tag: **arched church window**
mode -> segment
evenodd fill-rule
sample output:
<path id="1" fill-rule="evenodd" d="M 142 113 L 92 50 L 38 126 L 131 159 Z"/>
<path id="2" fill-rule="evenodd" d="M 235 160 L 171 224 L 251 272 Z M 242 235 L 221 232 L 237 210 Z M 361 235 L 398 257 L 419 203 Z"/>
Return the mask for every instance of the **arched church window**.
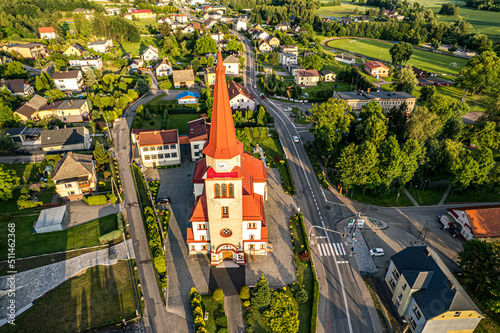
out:
<path id="1" fill-rule="evenodd" d="M 234 196 L 234 186 L 233 184 L 229 184 L 228 187 L 228 193 L 229 191 L 228 196 L 231 198 L 235 197 Z"/>
<path id="2" fill-rule="evenodd" d="M 214 187 L 215 197 L 220 197 L 220 186 L 219 184 L 215 184 Z"/>
<path id="3" fill-rule="evenodd" d="M 222 197 L 225 197 L 223 198 L 227 197 L 227 186 L 226 184 L 222 184 Z"/>

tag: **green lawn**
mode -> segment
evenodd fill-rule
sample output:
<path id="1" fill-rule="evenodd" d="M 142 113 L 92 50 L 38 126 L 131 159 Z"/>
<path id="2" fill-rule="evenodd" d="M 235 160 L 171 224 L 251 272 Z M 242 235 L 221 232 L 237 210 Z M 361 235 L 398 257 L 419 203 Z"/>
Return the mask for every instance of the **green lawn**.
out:
<path id="1" fill-rule="evenodd" d="M 116 324 L 120 322 L 122 318 L 129 320 L 136 317 L 136 310 L 132 285 L 127 262 L 121 259 L 117 264 L 109 266 L 97 266 L 86 270 L 82 275 L 71 278 L 43 296 L 33 307 L 16 317 L 15 325 L 5 325 L 0 328 L 0 332 L 36 332 L 40 333 L 89 331 L 96 327 Z M 139 282 L 138 271 L 134 270 L 135 286 Z M 135 260 L 131 260 L 132 264 L 135 265 Z"/>
<path id="2" fill-rule="evenodd" d="M 148 120 L 143 120 L 142 125 L 139 127 L 142 129 L 161 130 L 162 128 L 162 115 L 160 114 L 158 115 L 155 116 L 157 117 L 152 117 L 152 119 Z"/>
<path id="3" fill-rule="evenodd" d="M 331 17 L 336 17 L 349 16 L 354 15 L 354 11 L 357 7 L 360 14 L 364 13 L 367 9 L 372 8 L 377 8 L 372 6 L 364 6 L 355 5 L 349 2 L 343 2 L 341 6 L 326 6 L 318 8 L 318 14 L 322 16 Z"/>
<path id="4" fill-rule="evenodd" d="M 466 65 L 467 60 L 446 55 L 440 54 L 414 49 L 413 54 L 409 62 L 413 65 L 426 71 L 449 74 L 458 74 L 462 68 Z M 365 39 L 341 39 L 339 40 L 333 40 L 328 42 L 328 46 L 365 55 L 375 57 L 381 56 L 381 60 L 391 61 L 389 50 L 393 45 L 392 43 Z M 459 65 L 456 67 L 448 67 L 451 62 L 455 62 Z"/>
<path id="5" fill-rule="evenodd" d="M 154 46 L 159 48 L 159 56 L 162 57 L 166 55 L 163 49 L 158 47 L 161 37 L 141 37 L 141 41 L 137 43 L 129 42 L 122 42 L 118 43 L 118 56 L 122 56 L 127 53 L 131 53 L 135 57 L 140 56 L 141 52 L 143 51 L 150 45 Z"/>
<path id="6" fill-rule="evenodd" d="M 37 198 L 44 203 L 50 203 L 54 194 L 56 189 L 53 181 L 48 181 L 47 183 L 47 187 L 45 188 L 41 194 L 37 195 Z"/>
<path id="7" fill-rule="evenodd" d="M 310 118 L 305 116 L 301 110 L 293 106 L 292 111 L 297 116 L 294 121 L 295 123 L 300 124 L 309 124 L 310 122 Z"/>
<path id="8" fill-rule="evenodd" d="M 217 333 L 217 326 L 215 322 L 215 318 L 221 315 L 225 315 L 224 306 L 223 302 L 217 302 L 213 300 L 211 293 L 207 295 L 201 295 L 202 299 L 202 308 L 203 312 L 208 311 L 209 315 L 207 320 L 205 322 L 205 328 L 211 333 Z"/>
<path id="9" fill-rule="evenodd" d="M 441 199 L 445 191 L 443 190 L 439 190 L 435 188 L 429 188 L 424 190 L 420 190 L 413 188 L 408 189 L 408 191 L 420 205 L 437 205 Z"/>
<path id="10" fill-rule="evenodd" d="M 41 164 L 42 163 L 16 163 L 14 164 L 4 164 L 5 169 L 13 170 L 17 173 L 16 174 L 20 179 L 20 183 L 23 184 L 28 184 L 36 181 L 34 176 L 38 173 L 38 169 Z"/>
<path id="11" fill-rule="evenodd" d="M 39 211 L 31 211 L 36 215 L 14 217 L 9 223 L 15 223 L 16 227 L 16 257 L 20 258 L 69 250 L 84 248 L 92 246 L 100 245 L 99 240 L 100 236 L 113 230 L 117 229 L 116 215 L 109 215 L 66 230 L 47 233 L 33 234 L 33 228 L 34 224 L 38 218 Z M 7 256 L 7 222 L 0 224 L 0 260 L 5 260 Z"/>
<path id="12" fill-rule="evenodd" d="M 179 135 L 186 134 L 188 134 L 188 122 L 199 118 L 199 113 L 194 113 L 196 114 L 169 114 L 168 116 L 167 125 L 167 129 L 178 129 L 179 131 Z"/>
<path id="13" fill-rule="evenodd" d="M 389 195 L 382 197 L 379 195 L 373 193 L 367 189 L 363 197 L 363 190 L 360 188 L 354 188 L 356 189 L 351 189 L 347 196 L 349 198 L 362 202 L 379 206 L 389 207 L 394 206 L 414 206 L 410 199 L 401 191 L 398 199 L 397 192 L 390 192 Z"/>
<path id="14" fill-rule="evenodd" d="M 496 191 L 492 193 L 491 188 L 487 189 L 489 190 L 476 192 L 470 191 L 466 191 L 462 192 L 454 190 L 450 193 L 450 195 L 446 198 L 445 203 L 456 203 L 479 202 L 493 202 L 500 201 L 499 187 L 497 185 Z"/>
<path id="15" fill-rule="evenodd" d="M 133 21 L 135 25 L 139 28 L 146 28 L 146 26 L 160 27 L 158 26 L 160 26 L 155 19 L 141 19 L 137 21 Z"/>

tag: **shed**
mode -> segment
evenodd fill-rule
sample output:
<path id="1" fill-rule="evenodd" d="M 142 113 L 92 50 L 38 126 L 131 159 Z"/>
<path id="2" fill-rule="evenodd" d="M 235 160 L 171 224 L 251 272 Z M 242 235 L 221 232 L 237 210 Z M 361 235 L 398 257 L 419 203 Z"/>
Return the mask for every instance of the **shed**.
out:
<path id="1" fill-rule="evenodd" d="M 63 225 L 68 215 L 67 210 L 67 206 L 61 206 L 59 207 L 51 208 L 43 210 L 40 214 L 38 219 L 35 225 L 35 233 L 46 233 L 50 232 L 63 230 Z"/>

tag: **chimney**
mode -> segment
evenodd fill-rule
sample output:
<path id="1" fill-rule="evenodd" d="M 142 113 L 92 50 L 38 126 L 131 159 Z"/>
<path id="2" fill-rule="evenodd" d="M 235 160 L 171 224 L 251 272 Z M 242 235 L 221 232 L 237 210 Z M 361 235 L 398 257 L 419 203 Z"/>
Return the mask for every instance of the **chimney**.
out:
<path id="1" fill-rule="evenodd" d="M 371 93 L 370 92 L 370 88 L 367 89 L 367 94 Z"/>
<path id="2" fill-rule="evenodd" d="M 66 123 L 63 127 L 65 130 L 67 128 L 67 124 Z"/>

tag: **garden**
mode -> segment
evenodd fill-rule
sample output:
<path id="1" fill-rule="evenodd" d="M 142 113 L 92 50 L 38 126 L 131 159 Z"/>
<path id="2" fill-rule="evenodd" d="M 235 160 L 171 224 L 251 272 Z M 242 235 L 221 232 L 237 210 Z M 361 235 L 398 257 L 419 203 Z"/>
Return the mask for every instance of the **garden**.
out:
<path id="1" fill-rule="evenodd" d="M 222 290 L 218 288 L 215 290 L 213 294 L 200 295 L 194 286 L 190 292 L 189 296 L 197 333 L 227 333 L 228 322 L 225 314 L 223 298 L 224 300 L 224 294 Z"/>

